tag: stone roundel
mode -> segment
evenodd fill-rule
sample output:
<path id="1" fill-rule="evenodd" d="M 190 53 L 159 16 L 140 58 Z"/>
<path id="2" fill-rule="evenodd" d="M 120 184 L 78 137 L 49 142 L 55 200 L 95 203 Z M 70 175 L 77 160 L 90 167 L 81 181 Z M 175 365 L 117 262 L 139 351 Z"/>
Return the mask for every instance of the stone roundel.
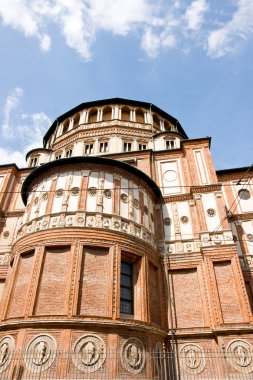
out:
<path id="1" fill-rule="evenodd" d="M 177 179 L 177 175 L 176 171 L 172 170 L 167 170 L 163 175 L 164 180 L 167 182 L 172 182 L 176 180 Z"/>
<path id="2" fill-rule="evenodd" d="M 128 338 L 123 344 L 121 350 L 121 362 L 123 367 L 129 372 L 135 374 L 142 372 L 143 369 L 145 365 L 146 360 L 145 349 L 143 343 L 137 338 Z"/>
<path id="3" fill-rule="evenodd" d="M 246 341 L 238 339 L 231 342 L 229 344 L 226 349 L 228 361 L 238 372 L 249 373 L 253 372 L 253 347 Z"/>
<path id="4" fill-rule="evenodd" d="M 14 349 L 15 344 L 14 339 L 13 337 L 8 335 L 8 336 L 3 337 L 0 342 L 0 373 L 1 373 L 7 368 L 11 361 Z"/>
<path id="5" fill-rule="evenodd" d="M 27 348 L 25 358 L 26 366 L 33 372 L 40 372 L 44 371 L 50 367 L 54 361 L 56 356 L 56 344 L 55 339 L 51 336 L 47 334 L 39 335 L 32 339 Z"/>
<path id="6" fill-rule="evenodd" d="M 199 346 L 195 344 L 186 344 L 181 348 L 179 356 L 180 356 L 180 366 L 183 371 L 188 373 L 191 374 L 198 374 L 202 372 L 204 370 L 205 366 L 205 354 L 203 349 Z"/>
<path id="7" fill-rule="evenodd" d="M 94 335 L 85 335 L 80 338 L 76 343 L 73 350 L 72 360 L 76 367 L 81 371 L 87 373 L 91 373 L 97 371 L 103 364 L 106 358 L 106 347 L 104 342 L 101 338 Z"/>

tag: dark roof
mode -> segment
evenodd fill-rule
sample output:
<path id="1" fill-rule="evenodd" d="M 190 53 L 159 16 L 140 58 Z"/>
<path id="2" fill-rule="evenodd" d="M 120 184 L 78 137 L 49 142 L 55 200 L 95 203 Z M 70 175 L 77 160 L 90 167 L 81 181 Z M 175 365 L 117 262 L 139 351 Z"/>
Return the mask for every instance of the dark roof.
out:
<path id="1" fill-rule="evenodd" d="M 227 174 L 239 172 L 243 172 L 247 171 L 252 167 L 250 166 L 251 167 L 246 167 L 232 168 L 228 169 L 216 170 L 216 173 L 219 175 L 223 174 Z"/>
<path id="2" fill-rule="evenodd" d="M 105 165 L 120 168 L 132 173 L 138 178 L 142 179 L 148 186 L 153 192 L 157 198 L 162 198 L 162 195 L 160 189 L 154 181 L 148 176 L 143 172 L 133 166 L 129 165 L 124 162 L 112 159 L 99 157 L 86 157 L 78 156 L 76 157 L 66 158 L 55 160 L 36 168 L 28 175 L 23 183 L 21 191 L 22 200 L 26 206 L 30 186 L 33 180 L 40 175 L 45 172 L 52 168 L 64 166 L 70 164 L 90 164 Z"/>
<path id="3" fill-rule="evenodd" d="M 151 103 L 133 100 L 121 98 L 111 98 L 109 99 L 105 99 L 82 103 L 68 111 L 62 115 L 56 118 L 55 120 L 45 135 L 43 140 L 44 146 L 45 146 L 49 138 L 55 130 L 57 125 L 63 121 L 67 118 L 70 117 L 84 109 L 92 107 L 98 107 L 104 105 L 115 104 L 119 104 L 132 106 L 146 108 L 151 108 L 151 110 L 157 113 L 177 126 L 179 132 L 186 138 L 188 137 L 178 120 L 158 107 Z"/>

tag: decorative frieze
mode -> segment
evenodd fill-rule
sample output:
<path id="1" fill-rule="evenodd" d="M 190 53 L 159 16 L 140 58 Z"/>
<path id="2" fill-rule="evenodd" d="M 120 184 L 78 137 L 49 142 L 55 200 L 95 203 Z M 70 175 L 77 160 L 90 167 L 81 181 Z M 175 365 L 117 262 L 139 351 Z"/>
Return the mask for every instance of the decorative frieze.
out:
<path id="1" fill-rule="evenodd" d="M 43 216 L 21 226 L 17 233 L 17 240 L 26 235 L 32 233 L 47 229 L 63 227 L 76 227 L 99 228 L 109 229 L 125 233 L 137 237 L 154 246 L 156 246 L 156 238 L 152 231 L 137 223 L 121 217 L 115 216 L 110 214 L 81 212 L 61 212 L 63 213 L 52 214 L 49 216 Z"/>

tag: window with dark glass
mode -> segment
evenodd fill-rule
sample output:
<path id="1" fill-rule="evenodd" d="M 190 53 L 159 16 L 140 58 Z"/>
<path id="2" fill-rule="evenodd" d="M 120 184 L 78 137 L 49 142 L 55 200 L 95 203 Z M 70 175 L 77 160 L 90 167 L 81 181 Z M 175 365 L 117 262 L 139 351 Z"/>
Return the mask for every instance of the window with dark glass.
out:
<path id="1" fill-rule="evenodd" d="M 132 150 L 132 143 L 130 142 L 124 142 L 123 148 L 124 152 L 128 152 Z"/>
<path id="2" fill-rule="evenodd" d="M 99 151 L 102 152 L 108 152 L 108 142 L 101 142 L 99 147 Z"/>
<path id="3" fill-rule="evenodd" d="M 93 144 L 86 144 L 85 147 L 85 154 L 93 154 L 94 152 L 93 148 Z"/>
<path id="4" fill-rule="evenodd" d="M 126 314 L 133 314 L 133 264 L 125 262 L 121 262 L 120 287 L 120 312 Z"/>

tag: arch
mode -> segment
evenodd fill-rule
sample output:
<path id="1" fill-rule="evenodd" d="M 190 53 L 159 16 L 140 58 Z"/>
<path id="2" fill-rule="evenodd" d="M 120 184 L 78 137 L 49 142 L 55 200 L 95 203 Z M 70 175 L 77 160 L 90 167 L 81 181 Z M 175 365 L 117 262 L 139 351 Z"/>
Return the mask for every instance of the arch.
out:
<path id="1" fill-rule="evenodd" d="M 69 120 L 65 120 L 67 121 L 64 121 L 63 125 L 62 134 L 66 134 L 64 133 L 68 132 L 69 124 Z"/>
<path id="2" fill-rule="evenodd" d="M 75 115 L 74 114 L 73 121 L 73 128 L 75 128 L 79 126 L 80 122 L 80 114 L 79 113 Z"/>
<path id="3" fill-rule="evenodd" d="M 158 129 L 160 130 L 160 120 L 156 114 L 151 115 L 153 116 L 153 126 Z"/>
<path id="4" fill-rule="evenodd" d="M 88 123 L 92 123 L 97 122 L 97 110 L 98 109 L 94 108 L 89 110 Z"/>
<path id="5" fill-rule="evenodd" d="M 112 119 L 112 107 L 110 106 L 106 106 L 108 107 L 103 108 L 103 121 L 108 121 Z"/>
<path id="6" fill-rule="evenodd" d="M 167 122 L 169 121 L 164 120 L 164 127 L 166 131 L 168 131 L 172 130 L 172 126 L 171 123 Z"/>
<path id="7" fill-rule="evenodd" d="M 121 108 L 121 120 L 128 121 L 130 121 L 130 108 L 125 106 Z"/>
<path id="8" fill-rule="evenodd" d="M 136 109 L 135 113 L 136 117 L 136 122 L 143 123 L 144 123 L 144 111 L 141 109 Z"/>

